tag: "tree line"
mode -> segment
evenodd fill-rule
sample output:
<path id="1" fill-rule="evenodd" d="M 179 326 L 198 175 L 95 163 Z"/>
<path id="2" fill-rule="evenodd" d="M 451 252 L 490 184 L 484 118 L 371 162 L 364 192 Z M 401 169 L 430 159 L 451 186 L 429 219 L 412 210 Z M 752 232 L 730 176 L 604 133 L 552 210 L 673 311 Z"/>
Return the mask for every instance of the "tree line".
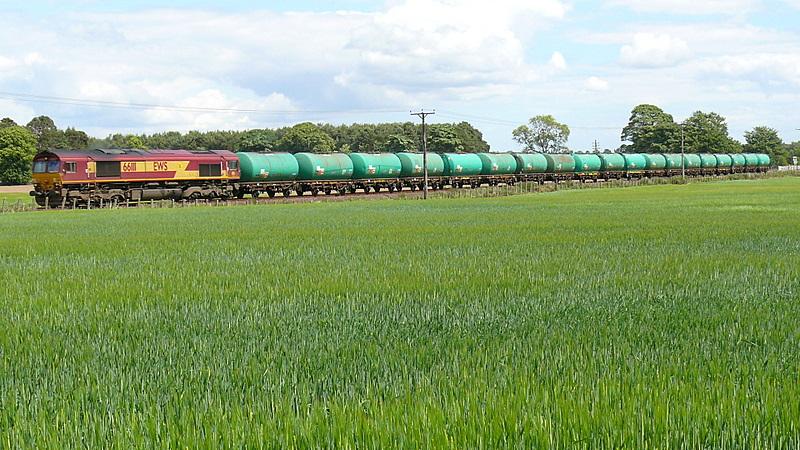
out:
<path id="1" fill-rule="evenodd" d="M 212 149 L 236 151 L 265 152 L 313 152 L 317 153 L 336 152 L 416 152 L 422 150 L 422 125 L 410 122 L 394 123 L 338 125 L 305 123 L 273 129 L 254 129 L 243 131 L 190 131 L 186 133 L 172 131 L 150 134 L 113 134 L 103 138 L 90 137 L 84 132 L 73 128 L 59 129 L 51 118 L 39 115 L 22 127 L 9 118 L 0 120 L 0 184 L 23 184 L 29 182 L 31 161 L 36 152 L 51 149 L 67 149 L 78 150 L 104 148 L 119 149 L 176 149 L 199 150 Z M 449 124 L 436 124 L 428 126 L 428 149 L 435 152 L 479 152 L 488 151 L 490 147 L 480 131 L 467 122 Z"/>
<path id="2" fill-rule="evenodd" d="M 39 115 L 22 127 L 9 118 L 0 119 L 0 184 L 21 184 L 29 182 L 31 161 L 36 152 L 49 149 L 94 149 L 98 148 L 179 149 L 197 150 L 208 149 L 260 152 L 413 152 L 422 150 L 422 125 L 413 122 L 339 125 L 305 122 L 289 127 L 257 129 L 242 131 L 177 132 L 172 131 L 150 134 L 113 134 L 103 138 L 94 138 L 75 128 L 59 129 L 51 118 Z M 716 113 L 699 111 L 679 124 L 672 116 L 655 105 L 643 104 L 635 107 L 621 134 L 622 146 L 614 150 L 622 152 L 677 153 L 684 147 L 687 153 L 728 153 L 749 152 L 769 154 L 774 164 L 787 165 L 793 156 L 800 156 L 800 142 L 784 143 L 775 129 L 760 125 L 745 133 L 744 144 L 730 137 L 725 118 Z M 525 152 L 568 152 L 567 144 L 570 128 L 549 115 L 539 115 L 513 130 L 512 136 Z M 428 149 L 433 152 L 488 152 L 490 147 L 479 130 L 467 122 L 447 124 L 433 124 L 428 127 Z"/>
<path id="3" fill-rule="evenodd" d="M 151 134 L 130 135 L 116 134 L 100 139 L 90 138 L 87 148 L 187 149 L 191 150 L 206 149 L 259 152 L 312 152 L 316 153 L 339 152 L 414 152 L 422 150 L 421 125 L 410 122 L 397 123 L 336 125 L 305 122 L 293 126 L 273 129 L 254 129 L 243 131 L 213 131 L 205 132 L 193 131 L 182 133 L 173 131 Z M 451 124 L 435 124 L 428 127 L 428 146 L 432 151 L 451 152 L 477 152 L 488 151 L 490 147 L 480 131 L 467 122 Z"/>
<path id="4" fill-rule="evenodd" d="M 643 103 L 633 108 L 628 123 L 622 130 L 621 139 L 624 144 L 614 151 L 626 153 L 680 153 L 682 148 L 686 153 L 735 153 L 748 152 L 769 154 L 773 164 L 780 165 L 791 164 L 793 156 L 800 156 L 800 142 L 784 143 L 775 129 L 765 126 L 758 126 L 744 133 L 745 143 L 740 142 L 729 135 L 726 119 L 718 113 L 698 111 L 682 122 L 676 122 L 672 116 L 657 106 Z M 530 119 L 527 124 L 521 125 L 512 132 L 513 139 L 522 146 L 523 151 L 553 153 L 568 151 L 566 145 L 570 132 L 570 128 L 549 115 L 540 115 Z"/>

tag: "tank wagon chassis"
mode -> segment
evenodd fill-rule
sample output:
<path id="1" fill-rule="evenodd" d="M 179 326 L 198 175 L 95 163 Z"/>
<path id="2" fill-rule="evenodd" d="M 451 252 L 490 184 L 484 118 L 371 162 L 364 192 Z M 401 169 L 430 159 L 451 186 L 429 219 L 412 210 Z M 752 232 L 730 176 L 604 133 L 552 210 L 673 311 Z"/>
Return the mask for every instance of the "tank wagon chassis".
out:
<path id="1" fill-rule="evenodd" d="M 233 183 L 233 196 L 240 199 L 250 195 L 255 198 L 265 195 L 271 198 L 278 196 L 288 197 L 293 194 L 302 195 L 308 193 L 313 196 L 317 196 L 321 194 L 330 195 L 343 195 L 356 193 L 360 190 L 366 193 L 386 192 L 390 193 L 399 192 L 405 189 L 412 191 L 422 190 L 424 185 L 424 178 L 397 178 L 395 179 L 376 179 L 332 181 L 262 182 L 249 182 Z M 542 176 L 523 177 L 510 175 L 511 176 L 461 177 L 429 177 L 428 186 L 430 190 L 440 190 L 448 187 L 457 188 L 506 185 L 513 185 L 521 181 L 546 181 L 546 177 Z"/>

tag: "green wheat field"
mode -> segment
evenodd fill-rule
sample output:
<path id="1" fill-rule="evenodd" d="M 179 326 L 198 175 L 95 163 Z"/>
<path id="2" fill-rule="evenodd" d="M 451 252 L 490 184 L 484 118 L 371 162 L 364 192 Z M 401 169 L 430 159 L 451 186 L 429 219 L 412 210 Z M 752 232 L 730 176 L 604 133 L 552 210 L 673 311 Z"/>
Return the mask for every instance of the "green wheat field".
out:
<path id="1" fill-rule="evenodd" d="M 0 215 L 0 448 L 521 448 L 795 448 L 800 446 L 800 177 L 774 179 L 556 192 L 489 199 L 394 200 L 285 205 L 14 213 Z"/>

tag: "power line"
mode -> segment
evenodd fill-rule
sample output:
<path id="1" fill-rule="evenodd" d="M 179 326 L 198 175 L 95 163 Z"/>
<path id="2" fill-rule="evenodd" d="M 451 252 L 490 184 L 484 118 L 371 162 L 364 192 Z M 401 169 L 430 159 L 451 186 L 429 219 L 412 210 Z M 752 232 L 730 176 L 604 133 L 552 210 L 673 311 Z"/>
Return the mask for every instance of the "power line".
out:
<path id="1" fill-rule="evenodd" d="M 440 110 L 441 116 L 444 117 L 459 118 L 480 121 L 486 122 L 490 122 L 501 125 L 519 125 L 520 122 L 506 119 L 491 118 L 491 117 L 472 115 Z"/>
<path id="2" fill-rule="evenodd" d="M 401 109 L 357 109 L 335 110 L 273 110 L 205 107 L 199 107 L 141 103 L 132 103 L 62 97 L 27 94 L 0 91 L 0 99 L 33 103 L 41 103 L 119 109 L 145 110 L 152 109 L 181 112 L 212 113 L 264 114 L 286 115 L 297 114 L 346 114 L 369 113 L 400 113 L 406 111 Z"/>
<path id="3" fill-rule="evenodd" d="M 473 121 L 497 125 L 504 125 L 517 126 L 526 123 L 528 120 L 522 120 L 518 121 L 475 115 L 458 113 L 450 111 L 445 111 L 440 114 L 441 117 L 460 118 Z M 569 129 L 594 130 L 620 130 L 621 126 L 574 126 L 570 125 Z"/>
<path id="4" fill-rule="evenodd" d="M 403 109 L 382 108 L 370 109 L 343 109 L 321 110 L 275 110 L 207 107 L 125 102 L 85 99 L 69 97 L 50 96 L 0 91 L 0 99 L 31 103 L 39 103 L 114 109 L 143 110 L 153 109 L 167 111 L 197 113 L 257 114 L 262 115 L 283 115 L 316 114 L 324 115 L 335 114 L 374 114 L 383 113 L 391 114 L 407 112 Z M 456 120 L 466 120 L 493 125 L 508 126 L 517 126 L 524 123 L 528 120 L 516 120 L 439 110 L 439 116 Z M 570 125 L 571 130 L 620 130 L 621 126 L 576 126 Z M 792 133 L 800 129 L 780 129 L 776 131 L 784 133 Z"/>

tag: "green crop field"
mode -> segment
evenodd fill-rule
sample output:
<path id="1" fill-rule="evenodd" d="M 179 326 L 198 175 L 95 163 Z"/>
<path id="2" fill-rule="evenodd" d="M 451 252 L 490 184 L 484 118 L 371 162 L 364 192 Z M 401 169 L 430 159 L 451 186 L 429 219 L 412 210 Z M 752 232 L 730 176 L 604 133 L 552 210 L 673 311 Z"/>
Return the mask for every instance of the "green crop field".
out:
<path id="1" fill-rule="evenodd" d="M 32 197 L 27 193 L 8 193 L 0 192 L 0 210 L 4 207 L 10 207 L 14 205 L 19 205 L 32 206 L 34 205 Z"/>
<path id="2" fill-rule="evenodd" d="M 762 180 L 573 191 L 490 199 L 358 202 L 207 208 L 35 212 L 0 215 L 0 447 L 55 448 L 205 447 L 274 448 L 338 447 L 343 448 L 795 448 L 800 446 L 800 177 Z"/>

